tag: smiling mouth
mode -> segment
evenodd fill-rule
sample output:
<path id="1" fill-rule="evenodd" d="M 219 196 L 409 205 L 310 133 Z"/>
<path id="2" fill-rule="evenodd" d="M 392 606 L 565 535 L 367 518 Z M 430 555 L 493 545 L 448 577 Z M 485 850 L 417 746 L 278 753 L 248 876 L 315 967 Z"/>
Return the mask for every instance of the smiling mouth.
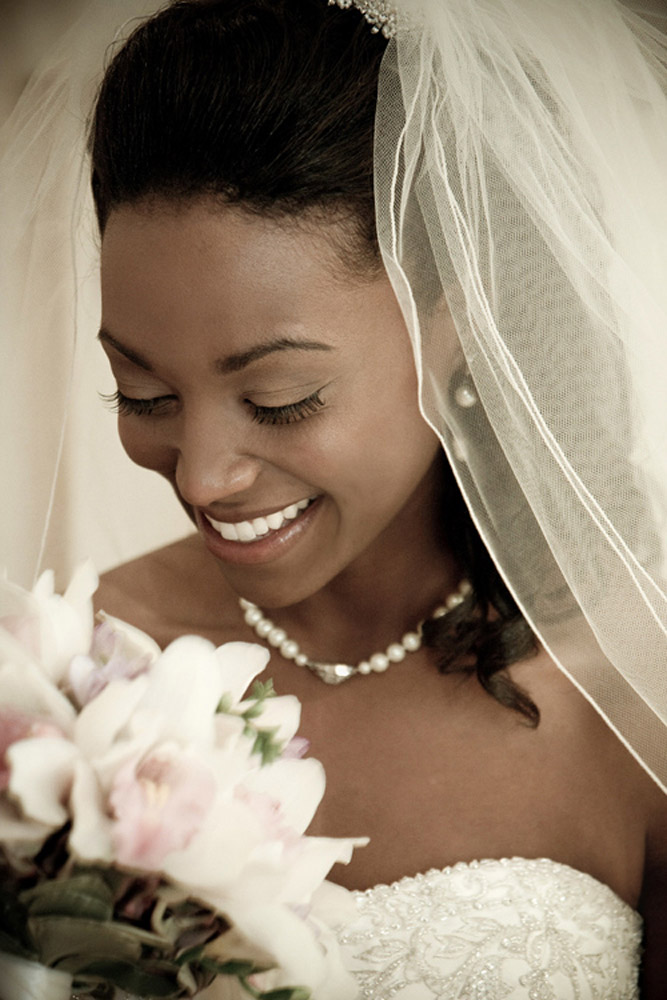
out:
<path id="1" fill-rule="evenodd" d="M 270 533 L 278 531 L 290 522 L 294 520 L 312 503 L 315 498 L 306 498 L 266 516 L 239 522 L 223 522 L 217 521 L 204 514 L 203 515 L 209 525 L 227 541 L 246 543 L 251 543 L 265 537 Z"/>

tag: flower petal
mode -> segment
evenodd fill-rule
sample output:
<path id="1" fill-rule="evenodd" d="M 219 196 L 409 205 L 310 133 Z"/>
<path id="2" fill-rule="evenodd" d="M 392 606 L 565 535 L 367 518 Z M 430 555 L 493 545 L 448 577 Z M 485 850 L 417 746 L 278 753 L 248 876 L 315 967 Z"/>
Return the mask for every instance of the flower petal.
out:
<path id="1" fill-rule="evenodd" d="M 157 659 L 161 653 L 159 645 L 146 633 L 132 625 L 106 613 L 102 610 L 97 613 L 97 620 L 109 624 L 113 631 L 122 637 L 125 652 L 128 656 L 137 656 L 148 655 L 152 661 Z"/>
<path id="2" fill-rule="evenodd" d="M 87 617 L 92 608 L 90 601 L 99 584 L 99 578 L 91 559 L 86 559 L 76 568 L 63 596 L 65 601 L 78 613 L 83 617 Z"/>
<path id="3" fill-rule="evenodd" d="M 280 802 L 282 819 L 284 823 L 299 833 L 303 833 L 310 823 L 324 794 L 325 786 L 325 774 L 321 763 L 313 758 L 301 759 L 286 758 L 278 760 L 254 772 L 245 779 L 244 785 L 251 790 L 271 796 Z"/>
<path id="4" fill-rule="evenodd" d="M 86 656 L 78 655 L 71 660 L 67 674 L 67 683 L 77 703 L 82 707 L 94 698 L 113 680 L 133 678 L 147 672 L 151 664 L 159 655 L 159 649 L 154 643 L 155 649 L 151 648 L 152 640 L 143 644 L 128 637 L 125 633 L 115 629 L 107 621 L 95 626 L 90 654 Z M 143 635 L 136 630 L 138 636 Z"/>
<path id="5" fill-rule="evenodd" d="M 80 758 L 75 764 L 73 783 L 70 798 L 70 807 L 73 823 L 68 840 L 69 849 L 73 856 L 86 861 L 110 864 L 114 861 L 111 836 L 113 824 L 107 814 L 106 805 L 94 772 L 88 763 Z"/>
<path id="6" fill-rule="evenodd" d="M 241 803 L 230 797 L 219 796 L 210 810 L 207 823 L 183 850 L 172 853 L 166 858 L 163 868 L 164 873 L 178 885 L 188 888 L 191 894 L 214 906 L 221 900 L 226 899 L 227 887 L 241 879 L 251 851 L 261 841 L 262 833 L 261 826 L 252 812 Z"/>
<path id="7" fill-rule="evenodd" d="M 76 720 L 74 727 L 74 737 L 84 756 L 90 758 L 102 755 L 109 749 L 121 730 L 125 727 L 144 698 L 149 687 L 149 680 L 145 674 L 130 681 L 124 680 L 113 681 L 82 709 Z"/>
<path id="8" fill-rule="evenodd" d="M 301 713 L 301 705 L 298 699 L 292 695 L 267 698 L 263 703 L 261 714 L 254 720 L 254 724 L 261 729 L 276 729 L 275 739 L 280 744 L 287 744 L 294 736 L 298 729 Z M 242 702 L 240 708 L 247 707 L 250 702 Z"/>
<path id="9" fill-rule="evenodd" d="M 0 842 L 22 856 L 31 857 L 37 852 L 45 840 L 53 831 L 52 826 L 22 817 L 15 803 L 9 802 L 3 794 L 0 798 Z"/>
<path id="10" fill-rule="evenodd" d="M 91 561 L 87 560 L 77 568 L 67 589 L 62 597 L 54 592 L 53 574 L 50 570 L 42 574 L 32 592 L 40 622 L 40 662 L 57 683 L 61 682 L 71 659 L 74 655 L 87 653 L 91 644 L 93 628 L 93 615 L 92 596 L 98 586 L 98 578 Z"/>
<path id="11" fill-rule="evenodd" d="M 116 774 L 109 798 L 109 804 L 114 816 L 112 837 L 117 859 L 121 865 L 150 870 L 160 870 L 168 854 L 184 849 L 205 823 L 216 792 L 215 777 L 202 759 L 172 744 L 154 748 L 150 754 L 139 760 L 130 761 Z"/>
<path id="12" fill-rule="evenodd" d="M 270 654 L 268 650 L 258 644 L 237 641 L 224 644 L 216 649 L 216 656 L 221 672 L 221 678 L 224 692 L 230 694 L 234 702 L 239 702 L 249 686 L 252 680 L 264 670 L 270 659 Z"/>
<path id="13" fill-rule="evenodd" d="M 39 652 L 40 637 L 39 624 L 36 618 L 21 617 L 6 615 L 0 619 L 0 661 L 5 662 L 10 661 L 18 664 L 26 662 L 37 663 Z"/>
<path id="14" fill-rule="evenodd" d="M 68 818 L 68 811 L 65 805 L 72 782 L 74 762 L 78 755 L 77 747 L 66 739 L 52 737 L 40 737 L 16 741 L 8 748 L 6 757 L 10 767 L 9 792 L 19 803 L 25 816 L 56 828 L 64 824 Z"/>
<path id="15" fill-rule="evenodd" d="M 213 719 L 222 695 L 226 690 L 224 678 L 217 659 L 215 648 L 209 641 L 197 636 L 184 636 L 172 642 L 152 666 L 148 676 L 149 683 L 144 702 L 153 714 L 161 719 L 161 735 L 163 739 L 173 739 L 182 744 L 203 745 L 212 745 L 214 736 Z"/>
<path id="16" fill-rule="evenodd" d="M 47 675 L 35 664 L 28 661 L 17 663 L 9 661 L 0 665 L 0 703 L 6 708 L 12 708 L 32 714 L 43 716 L 67 733 L 71 732 L 76 712 L 69 700 L 58 689 Z"/>
<path id="17" fill-rule="evenodd" d="M 273 955 L 279 967 L 279 971 L 257 977 L 261 989 L 298 985 L 310 988 L 317 1000 L 353 1000 L 358 995 L 357 984 L 351 975 L 345 971 L 340 961 L 335 942 L 331 939 L 331 950 L 327 952 L 323 941 L 318 941 L 311 927 L 287 907 L 276 905 L 257 906 L 249 908 L 234 904 L 226 913 L 238 931 L 259 947 Z"/>

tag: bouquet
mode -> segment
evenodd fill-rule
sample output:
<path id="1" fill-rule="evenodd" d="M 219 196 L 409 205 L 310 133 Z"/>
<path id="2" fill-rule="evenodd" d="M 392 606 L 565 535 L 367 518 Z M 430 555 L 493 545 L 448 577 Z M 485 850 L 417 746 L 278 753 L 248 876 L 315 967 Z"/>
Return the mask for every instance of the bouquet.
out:
<path id="1" fill-rule="evenodd" d="M 334 862 L 349 861 L 353 847 L 366 841 L 305 837 L 304 833 L 324 792 L 324 772 L 318 761 L 303 756 L 305 742 L 296 736 L 301 709 L 296 697 L 275 697 L 271 684 L 254 681 L 269 660 L 266 649 L 239 641 L 218 647 L 198 636 L 181 637 L 162 652 L 145 633 L 108 616 L 95 626 L 91 598 L 98 581 L 90 563 L 83 565 L 62 597 L 54 592 L 53 574 L 45 572 L 31 593 L 0 579 L 0 1000 L 55 1000 L 72 995 L 109 1000 L 121 991 L 140 997 L 252 997 L 268 1000 L 344 1000 L 357 992 L 338 960 L 333 924 L 348 918 L 349 894 L 324 880 Z"/>

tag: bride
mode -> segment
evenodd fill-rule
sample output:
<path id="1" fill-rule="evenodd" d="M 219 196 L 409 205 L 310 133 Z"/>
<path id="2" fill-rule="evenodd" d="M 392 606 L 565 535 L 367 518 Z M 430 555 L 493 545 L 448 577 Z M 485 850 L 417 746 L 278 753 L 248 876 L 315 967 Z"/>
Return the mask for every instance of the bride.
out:
<path id="1" fill-rule="evenodd" d="M 140 626 L 163 645 L 184 633 L 268 643 L 275 689 L 299 696 L 311 753 L 325 764 L 329 787 L 313 833 L 372 838 L 334 878 L 355 891 L 358 920 L 338 933 L 346 963 L 359 979 L 360 998 L 422 1000 L 432 997 L 638 997 L 659 998 L 667 977 L 667 827 L 664 681 L 665 623 L 659 520 L 665 485 L 657 472 L 662 410 L 648 348 L 666 328 L 660 206 L 649 201 L 657 187 L 666 41 L 654 22 L 613 1 L 438 0 L 395 11 L 384 3 L 327 5 L 324 0 L 179 0 L 138 27 L 113 58 L 96 101 L 91 131 L 92 185 L 101 238 L 102 319 L 99 337 L 118 386 L 111 400 L 130 459 L 166 478 L 194 525 L 193 535 L 107 573 L 98 592 L 100 608 Z"/>

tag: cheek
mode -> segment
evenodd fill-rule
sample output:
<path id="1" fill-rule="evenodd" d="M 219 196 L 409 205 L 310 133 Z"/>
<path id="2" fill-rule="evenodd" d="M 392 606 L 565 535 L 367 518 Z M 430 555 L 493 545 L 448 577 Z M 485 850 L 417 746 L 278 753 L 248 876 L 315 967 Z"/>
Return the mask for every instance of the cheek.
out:
<path id="1" fill-rule="evenodd" d="M 344 501 L 353 503 L 360 517 L 359 503 L 377 513 L 381 508 L 394 511 L 405 502 L 431 468 L 434 459 L 441 449 L 439 440 L 420 415 L 416 397 L 416 387 L 407 379 L 405 385 L 368 393 L 362 404 L 343 406 L 327 420 L 325 432 L 316 434 L 313 422 L 313 436 L 304 437 L 299 447 L 291 450 L 289 465 L 292 470 L 304 476 L 308 470 L 316 485 Z"/>
<path id="2" fill-rule="evenodd" d="M 148 421 L 143 422 L 138 419 L 129 419 L 120 417 L 118 421 L 118 431 L 121 443 L 128 457 L 136 464 L 147 469 L 157 472 L 170 479 L 174 477 L 175 461 L 174 450 L 164 442 L 155 427 L 151 427 Z"/>
<path id="3" fill-rule="evenodd" d="M 381 493 L 388 505 L 404 502 L 417 487 L 429 470 L 436 455 L 441 449 L 440 442 L 415 409 L 402 413 L 396 408 L 371 427 L 365 447 L 360 452 L 358 460 L 366 492 L 370 490 L 376 494 Z"/>
<path id="4" fill-rule="evenodd" d="M 409 377 L 400 384 L 385 386 L 383 391 L 375 396 L 375 403 L 367 412 L 368 432 L 358 446 L 358 465 L 362 469 L 365 492 L 375 494 L 375 500 L 388 510 L 401 507 L 428 473 L 441 447 L 439 440 L 420 414 L 418 405 L 416 380 Z"/>
<path id="5" fill-rule="evenodd" d="M 394 366 L 387 366 L 382 376 L 376 380 L 372 390 L 367 396 L 363 417 L 366 433 L 360 436 L 359 446 L 366 450 L 368 459 L 376 468 L 385 470 L 385 475 L 393 475 L 398 479 L 419 476 L 422 470 L 428 467 L 440 445 L 437 437 L 422 417 L 419 409 L 417 380 L 412 361 L 403 358 Z"/>

